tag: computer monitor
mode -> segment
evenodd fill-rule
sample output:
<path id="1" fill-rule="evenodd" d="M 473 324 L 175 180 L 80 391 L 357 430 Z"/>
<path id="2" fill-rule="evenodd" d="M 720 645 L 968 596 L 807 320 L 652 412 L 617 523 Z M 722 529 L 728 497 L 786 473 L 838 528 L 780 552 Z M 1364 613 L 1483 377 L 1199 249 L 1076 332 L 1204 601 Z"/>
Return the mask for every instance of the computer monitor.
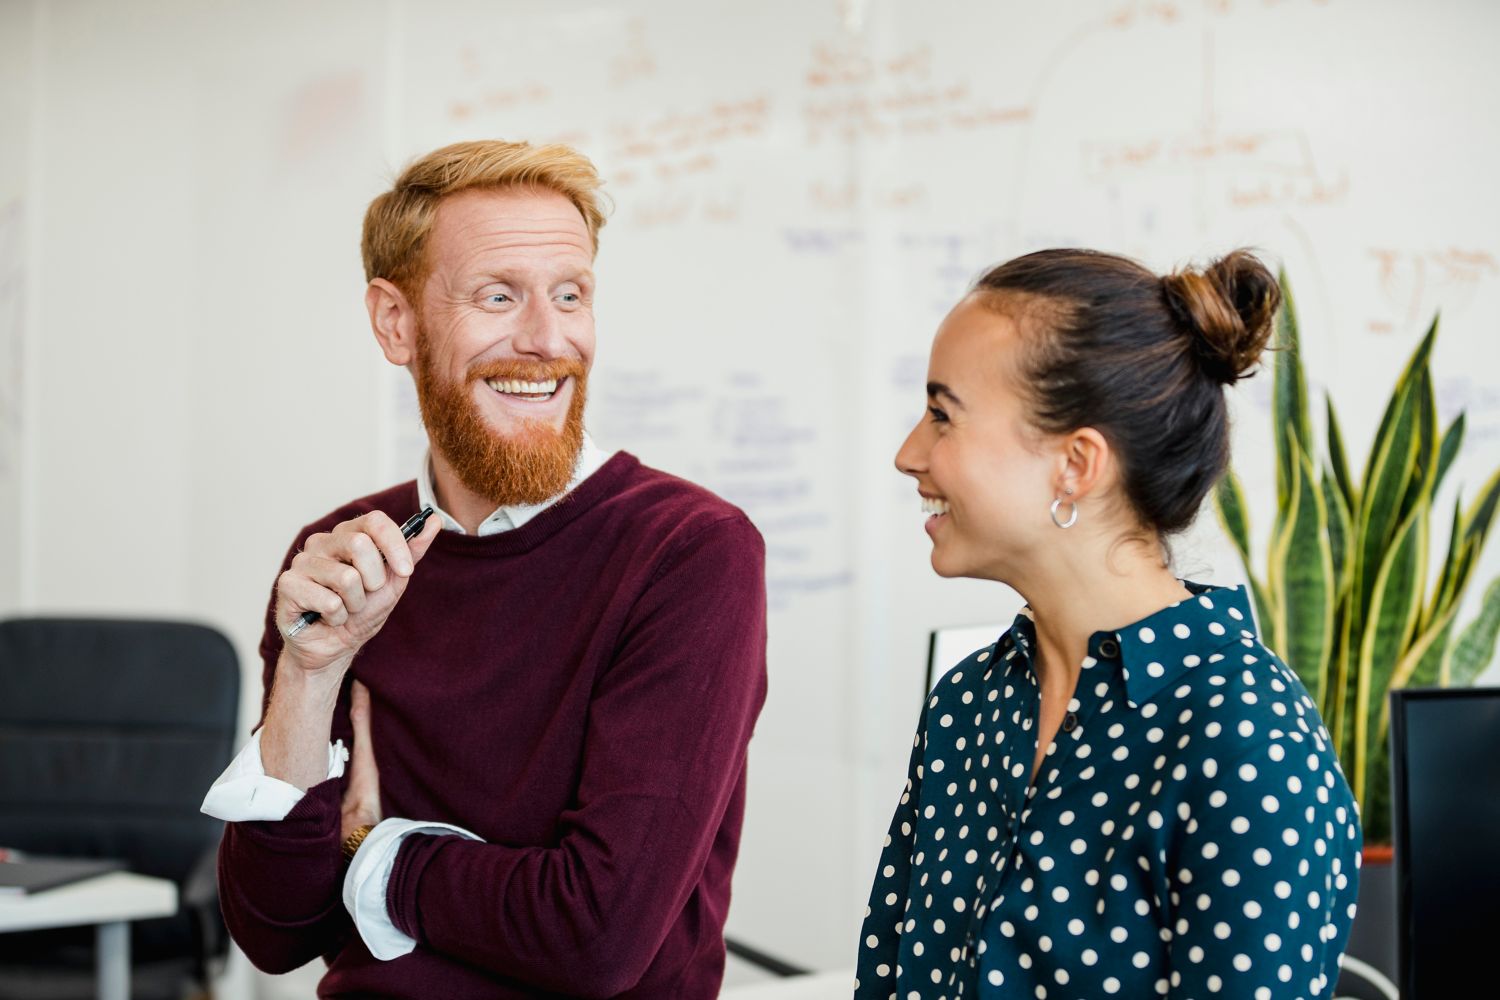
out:
<path id="1" fill-rule="evenodd" d="M 1398 690 L 1391 695 L 1391 741 L 1398 922 L 1397 944 L 1400 993 L 1407 998 L 1480 996 L 1500 994 L 1500 970 L 1494 959 L 1500 940 L 1500 688 Z"/>
<path id="2" fill-rule="evenodd" d="M 1010 625 L 991 624 L 987 625 L 959 626 L 936 629 L 930 633 L 928 659 L 924 690 L 924 696 L 932 691 L 933 686 L 940 677 L 970 654 L 996 642 Z"/>

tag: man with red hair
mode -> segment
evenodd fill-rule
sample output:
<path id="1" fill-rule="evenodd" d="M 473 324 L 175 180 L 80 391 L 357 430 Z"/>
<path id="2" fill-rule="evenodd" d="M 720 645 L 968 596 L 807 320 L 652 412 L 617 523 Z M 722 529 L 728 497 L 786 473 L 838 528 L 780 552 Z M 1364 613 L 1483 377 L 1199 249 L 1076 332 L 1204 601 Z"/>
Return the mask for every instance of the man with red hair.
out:
<path id="1" fill-rule="evenodd" d="M 229 821 L 220 853 L 221 900 L 232 935 L 258 968 L 283 973 L 321 955 L 329 962 L 319 996 L 484 997 L 716 997 L 723 972 L 723 930 L 744 808 L 746 747 L 765 695 L 764 543 L 743 513 L 705 490 L 593 445 L 582 427 L 587 379 L 595 352 L 593 263 L 602 219 L 593 165 L 568 147 L 471 141 L 420 158 L 367 211 L 363 243 L 370 322 L 385 358 L 412 371 L 431 447 L 418 479 L 350 503 L 307 526 L 293 542 L 269 605 L 261 648 L 267 692 L 261 728 L 205 799 L 205 811 Z M 429 505 L 435 515 L 408 541 L 397 524 Z"/>

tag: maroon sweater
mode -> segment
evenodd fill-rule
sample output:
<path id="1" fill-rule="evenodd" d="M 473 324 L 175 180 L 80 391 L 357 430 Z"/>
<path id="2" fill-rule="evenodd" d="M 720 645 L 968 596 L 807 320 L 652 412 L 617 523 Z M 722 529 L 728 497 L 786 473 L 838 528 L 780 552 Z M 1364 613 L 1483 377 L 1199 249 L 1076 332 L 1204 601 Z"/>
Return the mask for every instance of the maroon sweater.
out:
<path id="1" fill-rule="evenodd" d="M 283 821 L 228 824 L 220 852 L 220 892 L 228 928 L 257 968 L 287 972 L 322 954 L 330 963 L 319 996 L 486 998 L 566 996 L 714 998 L 724 966 L 723 932 L 743 816 L 747 743 L 765 696 L 764 542 L 743 513 L 713 495 L 620 453 L 556 504 L 517 529 L 483 538 L 441 531 L 382 631 L 357 656 L 351 673 L 371 689 L 373 733 L 385 816 L 455 823 L 486 841 L 413 834 L 402 846 L 389 883 L 387 907 L 396 925 L 418 941 L 414 953 L 381 963 L 366 950 L 341 902 L 340 779 L 316 784 Z M 400 523 L 418 507 L 416 486 L 410 482 L 344 506 L 303 530 L 291 552 L 310 534 L 378 508 Z M 261 648 L 269 687 L 282 642 L 269 614 Z M 347 681 L 333 720 L 333 736 L 351 744 Z"/>

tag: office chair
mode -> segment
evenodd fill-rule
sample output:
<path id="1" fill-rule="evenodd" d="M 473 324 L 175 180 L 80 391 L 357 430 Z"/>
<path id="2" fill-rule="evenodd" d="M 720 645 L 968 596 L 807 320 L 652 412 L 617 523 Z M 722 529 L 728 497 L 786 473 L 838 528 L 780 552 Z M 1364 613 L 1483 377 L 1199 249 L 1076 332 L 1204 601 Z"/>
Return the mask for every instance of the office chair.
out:
<path id="1" fill-rule="evenodd" d="M 0 845 L 36 854 L 117 858 L 132 871 L 175 881 L 182 903 L 177 916 L 132 924 L 132 997 L 172 1000 L 207 991 L 211 966 L 226 955 L 228 941 L 219 911 L 213 858 L 223 825 L 197 811 L 204 792 L 232 758 L 241 674 L 233 647 L 223 634 L 204 626 L 166 621 L 29 618 L 0 621 Z M 0 999 L 57 1000 L 94 996 L 94 936 L 91 928 L 65 928 L 0 935 Z"/>

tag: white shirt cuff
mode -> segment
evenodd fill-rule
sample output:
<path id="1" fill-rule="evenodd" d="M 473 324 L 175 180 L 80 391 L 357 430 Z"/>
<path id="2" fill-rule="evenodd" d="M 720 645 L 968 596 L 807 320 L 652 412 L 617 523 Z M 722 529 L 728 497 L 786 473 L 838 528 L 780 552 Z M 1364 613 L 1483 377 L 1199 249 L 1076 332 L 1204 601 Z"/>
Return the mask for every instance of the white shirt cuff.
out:
<path id="1" fill-rule="evenodd" d="M 281 821 L 305 795 L 304 791 L 289 783 L 265 774 L 260 749 L 260 733 L 256 732 L 209 790 L 200 808 L 201 812 L 226 822 Z M 327 779 L 342 777 L 349 752 L 339 740 L 329 745 Z"/>
<path id="2" fill-rule="evenodd" d="M 469 831 L 451 824 L 390 818 L 382 821 L 367 835 L 353 858 L 343 884 L 342 899 L 364 943 L 375 958 L 384 961 L 404 956 L 415 949 L 416 940 L 399 930 L 390 918 L 386 902 L 388 884 L 402 841 L 409 835 L 419 833 L 439 833 L 454 834 L 477 841 L 482 839 Z"/>

